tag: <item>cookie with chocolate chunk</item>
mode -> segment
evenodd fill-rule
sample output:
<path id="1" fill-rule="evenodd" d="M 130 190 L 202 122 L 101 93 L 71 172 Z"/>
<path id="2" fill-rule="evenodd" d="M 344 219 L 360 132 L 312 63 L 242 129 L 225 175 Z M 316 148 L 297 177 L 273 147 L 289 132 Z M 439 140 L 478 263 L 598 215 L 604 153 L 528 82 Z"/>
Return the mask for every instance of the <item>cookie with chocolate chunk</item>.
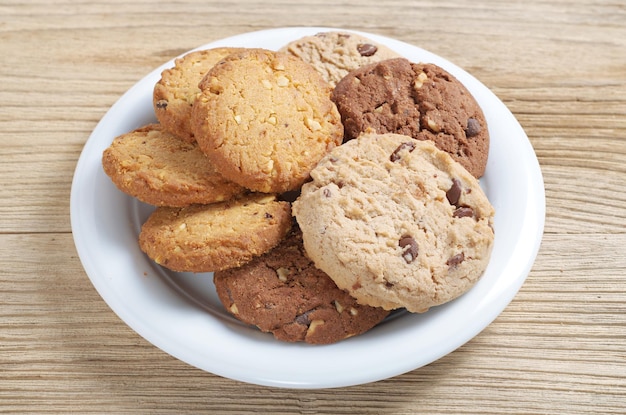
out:
<path id="1" fill-rule="evenodd" d="M 383 60 L 399 57 L 400 55 L 383 45 L 377 43 L 363 36 L 353 33 L 334 31 L 322 32 L 312 36 L 306 36 L 291 42 L 279 50 L 296 56 L 313 66 L 333 87 L 346 75 L 351 71 L 365 65 Z"/>
<path id="2" fill-rule="evenodd" d="M 256 258 L 242 267 L 214 273 L 214 281 L 219 298 L 227 310 L 238 319 L 248 324 L 257 326 L 260 330 L 271 333 L 279 340 L 291 342 L 302 341 L 313 344 L 329 344 L 366 332 L 385 318 L 390 313 L 384 309 L 360 305 L 346 292 L 338 288 L 330 278 L 307 258 L 302 245 L 301 233 L 296 226 L 282 243 L 266 254 Z"/>
<path id="3" fill-rule="evenodd" d="M 249 194 L 225 202 L 206 205 L 193 205 L 181 208 L 159 207 L 152 213 L 142 227 L 139 237 L 139 244 L 142 251 L 158 264 L 174 271 L 183 272 L 211 272 L 240 266 L 271 249 L 282 241 L 291 228 L 292 222 L 290 206 L 288 202 L 277 200 L 275 196 L 262 194 Z"/>
<path id="4" fill-rule="evenodd" d="M 333 92 L 333 98 L 341 114 L 345 129 L 346 139 L 353 139 L 366 130 L 370 129 L 378 133 L 393 133 L 407 135 L 419 140 L 431 140 L 442 150 L 447 152 L 477 178 L 483 176 L 486 166 L 489 149 L 489 135 L 486 120 L 480 107 L 467 88 L 452 75 L 439 66 L 433 64 L 413 63 L 403 58 L 396 58 L 368 65 L 351 72 L 339 82 Z"/>
<path id="5" fill-rule="evenodd" d="M 300 197 L 294 202 L 292 210 L 302 231 L 306 252 L 318 267 L 329 275 L 339 287 L 346 290 L 362 304 L 388 309 L 405 308 L 412 312 L 422 312 L 456 298 L 471 288 L 487 268 L 494 240 L 493 220 L 494 210 L 476 179 L 447 153 L 438 149 L 429 141 L 419 141 L 403 135 L 367 133 L 336 148 L 318 164 L 311 174 L 313 180 L 303 186 Z"/>

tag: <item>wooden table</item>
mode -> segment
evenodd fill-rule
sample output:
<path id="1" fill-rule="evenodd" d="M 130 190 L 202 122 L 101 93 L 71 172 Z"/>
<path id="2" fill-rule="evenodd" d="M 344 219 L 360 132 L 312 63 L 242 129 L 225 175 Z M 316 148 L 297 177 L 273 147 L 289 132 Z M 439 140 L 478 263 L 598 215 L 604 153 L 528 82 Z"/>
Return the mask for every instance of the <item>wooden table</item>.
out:
<path id="1" fill-rule="evenodd" d="M 622 2 L 594 0 L 376 1 L 372 0 L 259 2 L 254 0 L 165 2 L 161 1 L 0 1 L 0 413 L 275 413 L 470 414 L 505 413 L 538 414 L 626 413 L 626 7 Z M 69 215 L 70 184 L 79 153 L 96 124 L 114 102 L 146 73 L 182 52 L 217 39 L 249 31 L 284 26 L 319 26 L 342 27 L 389 36 L 423 47 L 460 65 L 493 90 L 519 119 L 535 149 L 543 171 L 547 198 L 547 217 L 542 246 L 530 275 L 513 301 L 489 327 L 458 350 L 429 365 L 385 381 L 345 388 L 320 390 L 286 390 L 246 384 L 209 374 L 176 360 L 144 340 L 115 315 L 96 292 L 79 262 L 72 238 Z"/>

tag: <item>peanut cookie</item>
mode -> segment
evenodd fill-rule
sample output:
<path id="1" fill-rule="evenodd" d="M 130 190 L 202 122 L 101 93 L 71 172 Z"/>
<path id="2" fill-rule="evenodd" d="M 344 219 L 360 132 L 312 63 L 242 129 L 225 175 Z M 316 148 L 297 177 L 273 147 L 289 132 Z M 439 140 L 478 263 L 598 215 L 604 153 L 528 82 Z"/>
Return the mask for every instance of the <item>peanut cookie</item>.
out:
<path id="1" fill-rule="evenodd" d="M 167 132 L 158 124 L 151 124 L 117 137 L 103 153 L 102 161 L 103 169 L 120 190 L 146 203 L 158 206 L 166 206 L 179 207 L 197 203 L 205 204 L 223 201 L 245 192 L 244 188 L 225 179 L 218 173 L 205 155 L 198 147 L 196 143 L 188 143 Z"/>
<path id="2" fill-rule="evenodd" d="M 466 292 L 479 278 L 487 266 L 494 239 L 493 222 L 494 210 L 476 179 L 446 153 L 436 148 L 432 142 L 415 140 L 403 135 L 369 133 L 336 148 L 312 171 L 313 181 L 303 186 L 301 196 L 293 205 L 293 212 L 302 230 L 306 252 L 319 268 L 326 272 L 340 288 L 347 290 L 362 304 L 390 309 L 405 307 L 410 312 L 422 312 L 451 300 Z"/>
<path id="3" fill-rule="evenodd" d="M 346 139 L 351 139 L 370 128 L 379 133 L 394 133 L 407 135 L 419 140 L 431 140 L 442 150 L 447 152 L 477 178 L 484 174 L 489 150 L 489 136 L 486 120 L 480 107 L 468 90 L 454 77 L 442 68 L 432 64 L 420 64 L 412 63 L 403 58 L 396 58 L 368 65 L 352 72 L 338 83 L 333 93 L 333 98 L 341 114 L 345 129 Z"/>
<path id="4" fill-rule="evenodd" d="M 196 205 L 180 208 L 159 207 L 151 215 L 142 227 L 139 237 L 140 248 L 155 262 L 171 270 L 181 272 L 210 272 L 240 266 L 277 245 L 285 236 L 291 227 L 292 222 L 289 202 L 276 201 L 275 196 L 262 194 L 251 194 L 236 199 L 209 205 Z"/>
<path id="5" fill-rule="evenodd" d="M 206 73 L 219 61 L 230 54 L 241 49 L 224 47 L 191 52 L 175 60 L 174 67 L 164 70 L 161 75 L 161 79 L 156 83 L 153 92 L 153 104 L 156 117 L 166 130 L 186 141 L 191 142 L 195 141 L 190 125 L 190 119 L 192 106 L 196 97 L 200 92 L 198 85 Z"/>
<path id="6" fill-rule="evenodd" d="M 312 65 L 333 87 L 345 76 L 351 71 L 365 65 L 383 60 L 399 57 L 400 55 L 388 48 L 362 36 L 353 33 L 339 32 L 322 32 L 312 36 L 307 36 L 291 42 L 279 50 L 287 52 L 299 58 Z"/>
<path id="7" fill-rule="evenodd" d="M 303 341 L 314 344 L 330 344 L 365 332 L 383 320 L 390 313 L 382 309 L 360 305 L 347 292 L 340 290 L 326 274 L 314 266 L 304 253 L 300 231 L 295 227 L 281 244 L 269 252 L 238 268 L 215 273 L 214 280 L 219 298 L 229 312 L 245 323 L 255 325 L 264 332 L 270 332 L 279 340 L 291 342 Z"/>
<path id="8" fill-rule="evenodd" d="M 335 105 L 330 98 L 331 88 L 312 67 L 299 59 L 287 54 L 260 49 L 250 49 L 229 56 L 211 69 L 200 84 L 201 93 L 193 105 L 192 126 L 196 139 L 202 149 L 225 177 L 253 191 L 276 193 L 297 189 L 308 179 L 310 171 L 329 150 L 340 144 L 343 138 L 343 127 Z"/>

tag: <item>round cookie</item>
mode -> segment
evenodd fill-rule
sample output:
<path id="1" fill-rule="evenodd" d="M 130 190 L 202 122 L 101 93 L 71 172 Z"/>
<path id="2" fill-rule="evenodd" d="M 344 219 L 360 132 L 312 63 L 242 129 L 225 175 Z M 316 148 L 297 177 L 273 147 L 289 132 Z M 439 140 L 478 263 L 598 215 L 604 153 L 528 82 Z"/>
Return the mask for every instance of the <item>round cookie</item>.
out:
<path id="1" fill-rule="evenodd" d="M 180 207 L 196 203 L 206 204 L 223 201 L 245 192 L 244 188 L 225 179 L 219 174 L 202 151 L 198 147 L 196 143 L 188 143 L 167 132 L 158 124 L 151 124 L 115 138 L 111 145 L 103 152 L 102 163 L 105 172 L 120 190 L 146 203 L 158 206 Z"/>
<path id="2" fill-rule="evenodd" d="M 494 240 L 493 222 L 494 210 L 476 179 L 446 153 L 437 149 L 431 141 L 418 141 L 402 135 L 367 133 L 333 150 L 311 173 L 313 180 L 303 186 L 300 198 L 294 202 L 292 210 L 302 230 L 306 252 L 319 268 L 326 272 L 340 288 L 347 290 L 361 303 L 388 309 L 405 308 L 412 312 L 422 312 L 451 300 L 466 292 L 479 278 L 487 266 Z"/>
<path id="3" fill-rule="evenodd" d="M 299 59 L 287 54 L 260 49 L 250 49 L 229 56 L 211 69 L 200 84 L 201 93 L 193 105 L 192 126 L 196 139 L 202 149 L 225 177 L 251 190 L 269 193 L 279 193 L 299 188 L 309 177 L 310 171 L 328 151 L 343 141 L 343 127 L 335 105 L 330 98 L 331 88 L 312 67 Z"/>
<path id="4" fill-rule="evenodd" d="M 399 57 L 400 55 L 388 48 L 362 36 L 354 33 L 332 31 L 330 32 L 322 32 L 312 36 L 307 36 L 293 41 L 280 49 L 297 57 L 312 65 L 333 87 L 345 76 L 351 71 L 365 65 L 383 60 Z"/>
<path id="5" fill-rule="evenodd" d="M 301 232 L 295 227 L 280 245 L 262 256 L 256 258 L 242 267 L 214 273 L 214 281 L 218 295 L 225 308 L 238 319 L 248 324 L 254 325 L 264 332 L 270 332 L 279 340 L 291 342 L 302 341 L 313 344 L 329 344 L 366 332 L 385 318 L 390 313 L 382 309 L 360 305 L 346 292 L 339 289 L 331 279 L 307 258 L 302 245 Z"/>
<path id="6" fill-rule="evenodd" d="M 201 92 L 198 85 L 206 73 L 218 62 L 230 54 L 242 49 L 238 48 L 223 47 L 190 52 L 175 60 L 174 67 L 164 70 L 159 81 L 155 85 L 153 92 L 153 106 L 157 118 L 166 130 L 186 141 L 191 142 L 195 141 L 190 125 L 191 109 L 196 96 Z"/>
<path id="7" fill-rule="evenodd" d="M 371 129 L 378 133 L 394 133 L 407 135 L 419 140 L 431 140 L 442 150 L 447 152 L 477 178 L 484 174 L 489 150 L 489 135 L 486 120 L 480 107 L 468 90 L 455 78 L 442 68 L 432 64 L 420 64 L 412 63 L 403 58 L 396 58 L 368 65 L 352 72 L 339 82 L 333 92 L 333 98 L 341 114 L 345 129 L 346 139 L 353 139 L 363 132 Z"/>
<path id="8" fill-rule="evenodd" d="M 158 207 L 143 225 L 139 237 L 140 248 L 155 262 L 171 270 L 181 272 L 211 272 L 239 266 L 268 251 L 279 243 L 285 236 L 292 226 L 290 203 L 276 200 L 275 196 L 262 194 L 250 194 L 243 197 L 209 205 L 196 205 L 180 208 Z"/>

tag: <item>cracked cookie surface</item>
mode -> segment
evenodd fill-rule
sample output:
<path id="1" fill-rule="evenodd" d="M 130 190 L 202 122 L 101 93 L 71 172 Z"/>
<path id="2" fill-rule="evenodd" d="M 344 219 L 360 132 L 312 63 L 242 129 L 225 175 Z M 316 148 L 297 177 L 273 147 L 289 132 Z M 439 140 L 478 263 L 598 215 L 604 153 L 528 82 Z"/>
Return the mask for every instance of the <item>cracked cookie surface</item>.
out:
<path id="1" fill-rule="evenodd" d="M 249 49 L 242 52 L 230 55 L 209 71 L 200 85 L 201 92 L 194 104 L 192 114 L 192 129 L 201 148 L 225 177 L 251 190 L 270 193 L 279 193 L 299 188 L 309 177 L 310 170 L 328 151 L 343 141 L 343 126 L 335 105 L 330 98 L 331 87 L 310 65 L 291 55 L 262 49 Z"/>
<path id="2" fill-rule="evenodd" d="M 115 138 L 111 145 L 103 152 L 102 163 L 105 172 L 120 190 L 146 203 L 157 206 L 181 207 L 196 203 L 205 204 L 224 201 L 245 192 L 244 188 L 222 177 L 195 143 L 186 142 L 166 131 L 158 124 L 150 124 Z"/>
<path id="3" fill-rule="evenodd" d="M 191 142 L 195 141 L 190 122 L 192 106 L 196 97 L 200 92 L 199 83 L 207 72 L 218 62 L 230 54 L 242 50 L 238 48 L 223 47 L 190 52 L 175 60 L 174 66 L 163 71 L 160 79 L 155 85 L 153 92 L 153 105 L 156 117 L 166 130 L 185 141 Z"/>
<path id="4" fill-rule="evenodd" d="M 293 212 L 302 231 L 306 252 L 319 268 L 326 272 L 339 287 L 346 290 L 361 303 L 388 309 L 405 308 L 412 312 L 422 312 L 451 300 L 466 292 L 481 276 L 488 264 L 494 239 L 493 222 L 494 210 L 476 179 L 446 153 L 437 149 L 431 141 L 419 141 L 403 135 L 367 133 L 333 150 L 311 173 L 313 180 L 303 186 L 300 198 L 293 203 Z"/>
<path id="5" fill-rule="evenodd" d="M 273 195 L 257 194 L 249 194 L 225 202 L 206 205 L 194 205 L 181 208 L 159 207 L 149 217 L 142 227 L 139 237 L 139 244 L 142 251 L 158 264 L 174 271 L 183 272 L 211 272 L 239 266 L 268 251 L 282 241 L 291 228 L 292 222 L 289 202 L 279 201 Z"/>
<path id="6" fill-rule="evenodd" d="M 351 72 L 337 84 L 332 96 L 341 114 L 345 129 L 346 140 L 353 139 L 369 128 L 378 133 L 394 133 L 407 135 L 419 140 L 431 140 L 442 150 L 447 152 L 477 178 L 483 176 L 486 166 L 489 149 L 489 135 L 486 120 L 480 107 L 469 91 L 453 76 L 442 68 L 433 64 L 412 63 L 404 58 L 396 58 L 368 65 Z"/>
<path id="7" fill-rule="evenodd" d="M 366 332 L 385 318 L 390 313 L 382 309 L 360 305 L 348 293 L 339 289 L 331 279 L 322 271 L 316 268 L 304 252 L 300 230 L 295 226 L 286 239 L 271 251 L 239 268 L 214 273 L 214 281 L 218 295 L 225 308 L 234 316 L 245 323 L 257 326 L 260 330 L 271 333 L 279 340 L 293 342 L 302 341 L 313 344 L 329 344 Z"/>

